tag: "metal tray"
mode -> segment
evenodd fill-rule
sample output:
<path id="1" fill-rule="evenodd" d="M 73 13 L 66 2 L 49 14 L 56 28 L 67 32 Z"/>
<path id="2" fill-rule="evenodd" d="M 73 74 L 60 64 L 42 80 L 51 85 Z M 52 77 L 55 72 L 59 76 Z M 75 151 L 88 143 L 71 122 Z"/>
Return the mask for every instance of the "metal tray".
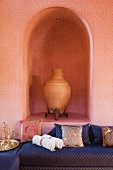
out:
<path id="1" fill-rule="evenodd" d="M 11 139 L 10 140 L 10 146 L 8 147 L 6 147 L 7 143 L 6 145 L 2 145 L 3 140 L 0 140 L 0 151 L 6 151 L 11 150 L 17 147 L 18 145 L 19 147 L 19 142 L 17 140 Z"/>

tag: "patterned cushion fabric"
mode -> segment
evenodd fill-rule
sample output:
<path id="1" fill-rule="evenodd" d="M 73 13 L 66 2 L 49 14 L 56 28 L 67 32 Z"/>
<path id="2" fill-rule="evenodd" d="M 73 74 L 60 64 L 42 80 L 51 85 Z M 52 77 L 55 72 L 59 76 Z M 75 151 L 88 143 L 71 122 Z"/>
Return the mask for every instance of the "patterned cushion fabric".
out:
<path id="1" fill-rule="evenodd" d="M 82 135 L 82 127 L 79 127 L 65 126 L 60 127 L 62 128 L 62 138 L 64 142 L 64 145 L 70 147 L 83 147 L 84 145 L 83 146 Z"/>
<path id="2" fill-rule="evenodd" d="M 76 167 L 85 167 L 112 167 L 113 169 L 113 149 L 111 148 L 105 148 L 100 144 L 93 145 L 95 144 L 86 145 L 85 147 L 74 147 L 76 148 L 70 147 L 66 147 L 62 149 L 56 149 L 56 151 L 54 152 L 52 152 L 40 146 L 34 145 L 33 146 L 31 142 L 26 142 L 28 143 L 24 143 L 22 147 L 19 151 L 18 153 L 20 157 L 20 167 L 33 167 L 31 166 L 38 167 Z"/>
<path id="3" fill-rule="evenodd" d="M 37 167 L 31 166 L 33 167 L 20 167 L 20 170 L 113 170 L 113 168 L 111 167 L 95 167 L 97 166 L 93 167 Z"/>
<path id="4" fill-rule="evenodd" d="M 1 153 L 0 154 L 0 170 L 19 170 L 20 162 L 19 156 L 17 154 L 11 153 L 8 154 L 5 152 Z"/>
<path id="5" fill-rule="evenodd" d="M 102 128 L 103 127 L 107 127 L 105 126 L 91 125 L 90 124 L 91 131 L 92 129 L 93 137 L 94 138 L 92 143 L 95 144 L 102 144 L 103 142 Z M 108 126 L 109 128 L 113 128 L 113 126 Z"/>
<path id="6" fill-rule="evenodd" d="M 113 147 L 113 128 L 106 127 L 102 127 L 103 141 L 103 146 L 106 147 Z"/>
<path id="7" fill-rule="evenodd" d="M 56 137 L 62 139 L 62 131 L 61 126 L 63 125 L 55 124 L 56 130 Z"/>
<path id="8" fill-rule="evenodd" d="M 93 138 L 93 144 L 98 144 L 96 143 L 101 144 L 102 144 L 103 140 L 102 133 L 101 126 L 95 125 L 90 125 L 91 130 L 92 130 L 94 140 Z"/>
<path id="9" fill-rule="evenodd" d="M 21 142 L 30 141 L 31 141 L 34 135 L 41 135 L 42 125 L 42 120 L 36 120 L 32 121 L 20 121 L 21 125 Z"/>
<path id="10" fill-rule="evenodd" d="M 56 137 L 56 127 L 55 127 L 47 134 L 54 137 Z"/>
<path id="11" fill-rule="evenodd" d="M 82 126 L 82 139 L 84 144 L 90 144 L 90 140 L 89 140 L 89 128 L 90 127 L 89 124 L 87 124 Z M 59 125 L 59 124 L 55 124 L 55 127 L 56 127 L 56 137 L 57 137 L 59 138 L 62 139 L 62 129 L 61 128 L 62 125 Z M 77 127 L 77 126 L 72 126 L 72 127 Z M 66 126 L 69 126 L 69 125 L 66 125 Z M 70 125 L 71 126 L 71 125 Z"/>
<path id="12" fill-rule="evenodd" d="M 92 131 L 91 124 L 89 127 L 89 137 L 90 143 L 93 143 L 94 139 L 93 132 Z"/>

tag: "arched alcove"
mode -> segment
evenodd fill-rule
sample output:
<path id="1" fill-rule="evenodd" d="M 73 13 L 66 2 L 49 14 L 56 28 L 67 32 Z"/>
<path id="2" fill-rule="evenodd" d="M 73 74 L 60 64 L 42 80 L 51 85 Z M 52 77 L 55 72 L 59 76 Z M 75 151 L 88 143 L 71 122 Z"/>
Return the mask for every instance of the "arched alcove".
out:
<path id="1" fill-rule="evenodd" d="M 29 93 L 29 97 L 30 115 L 40 115 L 43 113 L 47 112 L 47 108 L 43 96 L 43 85 L 51 76 L 51 69 L 56 68 L 63 68 L 64 72 L 64 77 L 71 85 L 72 90 L 72 94 L 68 105 L 65 112 L 69 113 L 69 118 L 72 113 L 73 119 L 79 116 L 85 120 L 90 118 L 91 98 L 91 42 L 89 33 L 87 28 L 84 22 L 75 14 L 67 8 L 59 7 L 52 7 L 42 11 L 34 17 L 32 24 L 31 30 L 29 31 L 29 35 L 27 43 L 27 48 L 28 70 L 28 74 L 29 82 L 28 87 Z M 68 118 L 66 118 L 68 122 Z"/>

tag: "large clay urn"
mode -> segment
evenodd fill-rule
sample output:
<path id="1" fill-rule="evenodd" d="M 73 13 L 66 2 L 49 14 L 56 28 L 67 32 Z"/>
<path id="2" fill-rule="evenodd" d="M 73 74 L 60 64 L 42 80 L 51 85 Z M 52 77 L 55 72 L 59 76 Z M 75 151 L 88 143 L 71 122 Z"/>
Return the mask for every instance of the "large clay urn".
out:
<path id="1" fill-rule="evenodd" d="M 44 97 L 47 105 L 48 111 L 48 113 L 54 113 L 55 117 L 56 121 L 57 120 L 60 113 L 64 113 L 66 117 L 68 116 L 65 112 L 66 107 L 69 101 L 71 94 L 71 89 L 69 83 L 64 79 L 63 74 L 63 69 L 59 68 L 55 69 L 52 69 L 52 78 L 44 84 Z M 45 116 L 47 117 L 47 113 Z"/>

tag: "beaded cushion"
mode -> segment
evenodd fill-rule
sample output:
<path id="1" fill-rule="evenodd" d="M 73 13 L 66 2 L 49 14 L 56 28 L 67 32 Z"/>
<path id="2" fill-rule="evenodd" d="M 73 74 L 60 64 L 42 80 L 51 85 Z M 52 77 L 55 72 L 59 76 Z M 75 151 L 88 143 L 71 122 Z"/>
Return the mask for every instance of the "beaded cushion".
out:
<path id="1" fill-rule="evenodd" d="M 90 144 L 89 135 L 89 129 L 90 125 L 88 124 L 84 125 L 82 127 L 82 139 L 84 144 Z M 61 130 L 62 125 L 56 124 L 55 123 L 56 131 L 56 137 L 60 138 L 61 140 L 62 138 L 62 128 Z M 66 126 L 76 127 L 78 126 L 65 125 Z"/>
<path id="2" fill-rule="evenodd" d="M 83 147 L 84 145 L 83 146 L 82 135 L 82 127 L 79 127 L 65 126 L 60 127 L 62 128 L 62 138 L 64 142 L 64 145 L 70 147 Z"/>
<path id="3" fill-rule="evenodd" d="M 106 147 L 113 147 L 113 128 L 106 127 L 102 127 L 103 141 L 103 146 Z"/>

